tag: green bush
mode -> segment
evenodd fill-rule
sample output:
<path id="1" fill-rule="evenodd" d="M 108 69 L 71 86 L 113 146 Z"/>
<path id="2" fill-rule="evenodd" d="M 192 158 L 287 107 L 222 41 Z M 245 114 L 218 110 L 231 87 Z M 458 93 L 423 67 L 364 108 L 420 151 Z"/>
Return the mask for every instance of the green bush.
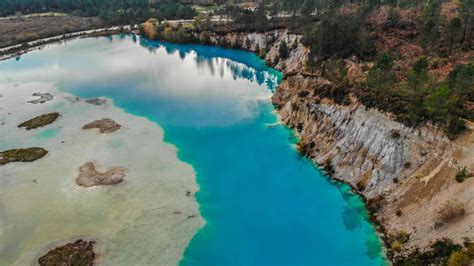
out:
<path id="1" fill-rule="evenodd" d="M 458 183 L 462 183 L 463 182 L 468 178 L 469 178 L 469 173 L 468 175 L 467 168 L 465 167 L 459 167 L 456 174 L 455 179 Z"/>

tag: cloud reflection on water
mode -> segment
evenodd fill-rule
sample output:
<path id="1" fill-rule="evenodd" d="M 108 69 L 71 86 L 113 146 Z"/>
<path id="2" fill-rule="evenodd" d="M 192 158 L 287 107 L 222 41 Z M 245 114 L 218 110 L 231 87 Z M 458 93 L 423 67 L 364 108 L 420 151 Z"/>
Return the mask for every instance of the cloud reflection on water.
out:
<path id="1" fill-rule="evenodd" d="M 281 78 L 281 74 L 269 68 L 251 54 L 234 50 L 195 45 L 180 45 L 151 41 L 131 35 L 113 36 L 100 39 L 99 45 L 90 46 L 91 41 L 98 42 L 92 39 L 71 40 L 67 46 L 59 45 L 48 46 L 44 51 L 28 53 L 18 62 L 12 60 L 0 65 L 0 82 L 51 82 L 67 88 L 89 89 L 94 88 L 105 92 L 115 89 L 130 90 L 129 98 L 134 96 L 132 92 L 159 100 L 176 112 L 195 112 L 203 125 L 234 123 L 257 116 L 258 102 L 262 100 L 268 101 L 271 94 L 269 89 L 274 89 Z M 177 116 L 177 123 L 188 123 L 190 119 L 178 120 L 181 116 Z M 88 48 L 89 53 L 83 53 L 84 46 Z M 137 44 L 146 49 L 136 49 Z"/>

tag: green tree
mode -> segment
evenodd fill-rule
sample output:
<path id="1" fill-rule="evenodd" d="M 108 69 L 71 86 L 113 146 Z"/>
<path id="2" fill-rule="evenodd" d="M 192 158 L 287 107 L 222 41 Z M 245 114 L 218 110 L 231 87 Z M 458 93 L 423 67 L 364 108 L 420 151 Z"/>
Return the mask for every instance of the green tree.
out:
<path id="1" fill-rule="evenodd" d="M 202 31 L 207 30 L 210 28 L 211 24 L 211 19 L 209 15 L 207 14 L 202 13 L 193 18 L 193 24 L 194 28 L 198 31 Z"/>
<path id="2" fill-rule="evenodd" d="M 406 79 L 404 86 L 408 91 L 407 99 L 409 99 L 409 103 L 405 116 L 405 122 L 412 126 L 416 126 L 425 119 L 423 104 L 423 99 L 426 92 L 428 88 L 430 83 L 430 79 L 428 71 L 428 67 L 429 63 L 426 57 L 421 57 L 414 62 L 412 66 L 411 70 L 408 71 Z"/>
<path id="3" fill-rule="evenodd" d="M 254 17 L 255 15 L 255 19 L 256 27 L 257 31 L 261 31 L 261 32 L 265 31 L 268 27 L 269 22 L 267 16 L 267 12 L 265 4 L 265 1 L 262 1 L 262 2 L 258 7 L 255 12 Z"/>
<path id="4" fill-rule="evenodd" d="M 330 14 L 322 18 L 321 22 L 308 25 L 304 29 L 302 43 L 307 46 L 317 55 L 319 60 L 324 60 L 333 57 L 347 57 L 351 55 L 356 55 L 363 58 L 367 58 L 372 56 L 375 50 L 373 40 L 367 33 L 364 26 L 362 14 L 344 16 L 335 14 Z"/>
<path id="5" fill-rule="evenodd" d="M 447 125 L 453 116 L 456 117 L 456 109 L 459 98 L 452 94 L 447 84 L 443 84 L 432 93 L 427 96 L 424 101 L 424 107 L 428 116 L 430 120 L 439 125 Z"/>
<path id="6" fill-rule="evenodd" d="M 462 24 L 461 20 L 457 17 L 450 20 L 444 31 L 444 38 L 446 43 L 448 47 L 448 55 L 450 55 L 452 50 L 453 46 L 461 40 L 462 36 Z"/>
<path id="7" fill-rule="evenodd" d="M 381 92 L 390 88 L 390 86 L 394 84 L 396 80 L 395 76 L 392 70 L 393 64 L 393 60 L 389 54 L 383 53 L 378 56 L 375 63 L 373 68 L 369 71 L 367 79 L 367 85 L 370 89 L 374 90 L 376 94 L 376 98 L 378 98 Z"/>
<path id="8" fill-rule="evenodd" d="M 465 100 L 474 101 L 474 62 L 469 64 L 462 64 L 458 65 L 453 69 L 448 76 L 447 81 L 450 88 L 457 94 L 461 97 L 467 99 Z"/>
<path id="9" fill-rule="evenodd" d="M 424 48 L 429 49 L 433 48 L 437 46 L 440 35 L 440 27 L 442 20 L 442 18 L 440 13 L 441 9 L 441 0 L 429 0 L 426 6 L 423 11 L 421 18 L 422 29 L 421 30 L 421 38 L 422 44 Z"/>
<path id="10" fill-rule="evenodd" d="M 470 43 L 471 39 L 472 31 L 474 31 L 474 0 L 461 0 L 460 13 L 461 17 L 463 21 L 463 32 L 462 37 L 460 42 L 462 43 L 464 42 L 468 42 L 468 46 L 472 44 Z"/>
<path id="11" fill-rule="evenodd" d="M 283 60 L 287 58 L 288 58 L 289 54 L 289 49 L 287 44 L 285 40 L 284 40 L 280 43 L 279 48 L 279 55 L 282 60 Z"/>
<path id="12" fill-rule="evenodd" d="M 428 71 L 429 64 L 427 58 L 423 56 L 418 59 L 414 62 L 410 71 L 408 72 L 406 81 L 409 88 L 414 96 L 420 95 L 427 86 L 430 79 Z"/>

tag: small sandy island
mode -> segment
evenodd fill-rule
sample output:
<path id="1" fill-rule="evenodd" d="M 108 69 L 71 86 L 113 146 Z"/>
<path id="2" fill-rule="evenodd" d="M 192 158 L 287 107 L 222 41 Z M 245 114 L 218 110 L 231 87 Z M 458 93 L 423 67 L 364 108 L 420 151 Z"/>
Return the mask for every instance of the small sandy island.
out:
<path id="1" fill-rule="evenodd" d="M 100 133 L 112 133 L 120 129 L 121 125 L 117 123 L 114 120 L 107 118 L 99 120 L 96 120 L 83 126 L 83 129 L 91 129 L 96 128 L 100 129 Z"/>
<path id="2" fill-rule="evenodd" d="M 23 127 L 27 130 L 29 130 L 44 126 L 52 123 L 61 115 L 57 112 L 53 112 L 35 117 L 18 125 L 18 127 L 22 128 Z"/>
<path id="3" fill-rule="evenodd" d="M 88 162 L 80 167 L 79 171 L 79 175 L 76 180 L 77 184 L 84 187 L 88 187 L 104 185 L 112 185 L 120 183 L 124 180 L 127 172 L 125 168 L 117 167 L 113 167 L 103 173 L 98 172 L 95 167 L 94 163 Z"/>
<path id="4" fill-rule="evenodd" d="M 39 159 L 43 157 L 49 152 L 44 149 L 39 147 L 30 147 L 32 148 L 20 149 L 14 149 L 1 152 L 0 153 L 0 165 L 4 165 L 8 163 L 15 162 L 31 162 Z"/>
<path id="5" fill-rule="evenodd" d="M 81 239 L 76 241 L 73 243 L 69 243 L 51 250 L 46 254 L 38 259 L 38 264 L 43 266 L 50 265 L 77 265 L 90 266 L 94 265 L 94 262 L 96 255 L 94 251 L 94 241 L 85 241 Z"/>

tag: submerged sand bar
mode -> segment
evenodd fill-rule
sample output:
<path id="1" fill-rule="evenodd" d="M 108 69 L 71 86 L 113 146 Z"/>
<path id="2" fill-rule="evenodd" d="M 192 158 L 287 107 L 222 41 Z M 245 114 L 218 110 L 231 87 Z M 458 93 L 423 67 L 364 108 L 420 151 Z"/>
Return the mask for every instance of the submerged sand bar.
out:
<path id="1" fill-rule="evenodd" d="M 3 109 L 0 115 L 0 122 L 4 123 L 0 145 L 0 152 L 21 147 L 41 147 L 48 151 L 48 155 L 34 162 L 17 162 L 0 165 L 0 202 L 9 204 L 0 204 L 0 265 L 30 265 L 49 252 L 55 242 L 69 242 L 79 239 L 94 239 L 99 256 L 99 264 L 110 265 L 151 265 L 159 261 L 161 265 L 176 265 L 182 257 L 184 250 L 195 233 L 204 224 L 194 195 L 198 188 L 192 167 L 180 161 L 175 147 L 163 142 L 163 129 L 146 119 L 128 114 L 112 105 L 110 100 L 99 106 L 87 103 L 83 100 L 69 101 L 74 96 L 59 92 L 51 84 L 41 83 L 0 84 L 0 104 Z M 119 185 L 83 187 L 77 185 L 78 169 L 86 162 L 96 162 L 104 172 L 116 166 L 127 170 L 126 181 Z M 62 117 L 46 128 L 27 130 L 16 127 L 21 123 L 38 115 L 59 112 Z M 82 125 L 105 117 L 112 119 L 123 127 L 112 134 L 102 134 L 97 130 L 83 130 Z M 32 94 L 38 92 L 54 95 L 54 99 L 40 104 L 28 104 Z M 37 136 L 45 130 L 56 130 L 56 134 L 47 138 Z M 186 197 L 186 191 L 190 191 L 190 197 Z"/>

